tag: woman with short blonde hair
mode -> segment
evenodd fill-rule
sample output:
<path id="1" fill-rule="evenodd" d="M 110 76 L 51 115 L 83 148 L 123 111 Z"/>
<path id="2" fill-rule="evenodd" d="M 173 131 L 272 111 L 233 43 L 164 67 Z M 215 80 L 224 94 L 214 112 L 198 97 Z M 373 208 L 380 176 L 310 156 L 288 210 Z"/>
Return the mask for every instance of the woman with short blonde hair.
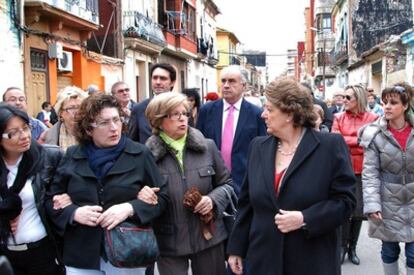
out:
<path id="1" fill-rule="evenodd" d="M 151 100 L 146 110 L 146 115 L 154 133 L 145 143 L 154 156 L 158 167 L 163 175 L 168 181 L 167 187 L 170 200 L 167 209 L 162 216 L 153 223 L 160 250 L 160 257 L 157 262 L 159 273 L 163 275 L 168 274 L 187 274 L 190 262 L 193 275 L 207 275 L 211 274 L 226 275 L 224 242 L 228 235 L 223 222 L 223 211 L 229 202 L 227 194 L 233 192 L 231 177 L 217 148 L 213 141 L 205 138 L 202 133 L 188 125 L 190 110 L 185 95 L 173 92 L 161 94 Z M 157 193 L 150 189 L 144 189 L 138 194 L 140 199 L 151 204 L 157 204 Z M 194 200 L 193 208 L 188 209 L 184 203 L 189 197 L 193 198 L 198 197 L 199 200 Z"/>
<path id="2" fill-rule="evenodd" d="M 189 111 L 189 107 L 186 96 L 174 92 L 162 94 L 163 100 L 157 100 L 148 105 L 145 114 L 148 119 L 150 124 L 152 127 L 152 134 L 158 135 L 162 129 L 161 130 L 161 125 L 164 118 L 175 108 L 180 105 L 184 106 L 187 112 Z"/>

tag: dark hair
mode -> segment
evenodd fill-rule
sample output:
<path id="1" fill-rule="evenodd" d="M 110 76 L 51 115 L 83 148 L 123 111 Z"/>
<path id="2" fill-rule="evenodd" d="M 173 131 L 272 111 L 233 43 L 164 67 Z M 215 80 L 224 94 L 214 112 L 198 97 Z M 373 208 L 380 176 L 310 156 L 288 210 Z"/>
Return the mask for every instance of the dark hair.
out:
<path id="1" fill-rule="evenodd" d="M 387 101 L 387 98 L 391 96 L 395 95 L 399 97 L 403 105 L 408 105 L 409 107 L 405 112 L 405 114 L 406 120 L 411 107 L 414 94 L 413 88 L 407 83 L 405 82 L 400 82 L 390 87 L 385 88 L 382 92 L 381 98 L 383 102 Z"/>
<path id="2" fill-rule="evenodd" d="M 47 101 L 46 101 L 42 103 L 41 108 L 44 109 L 50 105 L 51 105 L 51 103 Z"/>
<path id="3" fill-rule="evenodd" d="M 9 92 L 11 90 L 18 90 L 23 91 L 21 88 L 12 86 L 10 87 L 8 87 L 3 94 L 2 99 L 2 101 L 6 101 L 6 96 L 7 92 Z"/>
<path id="4" fill-rule="evenodd" d="M 150 74 L 151 78 L 155 69 L 160 68 L 165 70 L 169 72 L 170 78 L 170 79 L 172 82 L 176 81 L 176 72 L 175 68 L 171 65 L 166 63 L 159 63 L 152 65 L 150 70 Z"/>
<path id="5" fill-rule="evenodd" d="M 122 109 L 117 100 L 112 96 L 101 93 L 97 93 L 90 96 L 82 101 L 80 108 L 75 117 L 75 137 L 80 145 L 84 145 L 88 142 L 92 141 L 91 135 L 90 137 L 87 132 L 93 130 L 91 124 L 95 122 L 96 118 L 104 108 L 115 108 L 118 110 L 120 117 L 124 116 Z M 125 125 L 123 125 L 123 130 L 125 130 Z"/>
<path id="6" fill-rule="evenodd" d="M 314 128 L 317 117 L 313 109 L 313 101 L 311 95 L 304 86 L 300 84 L 294 79 L 290 77 L 281 77 L 274 80 L 266 86 L 265 91 L 266 99 L 273 105 L 278 108 L 283 112 L 288 114 L 292 114 L 293 118 L 293 123 L 296 128 L 300 126 Z"/>
<path id="7" fill-rule="evenodd" d="M 197 88 L 185 88 L 182 93 L 188 97 L 193 97 L 195 100 L 195 106 L 198 110 L 200 108 L 201 102 L 200 96 L 198 91 L 200 90 Z"/>
<path id="8" fill-rule="evenodd" d="M 2 139 L 2 135 L 5 131 L 7 127 L 7 125 L 10 119 L 14 117 L 18 117 L 22 119 L 27 125 L 30 125 L 30 120 L 27 114 L 19 109 L 13 106 L 8 105 L 4 103 L 0 103 L 0 142 Z"/>

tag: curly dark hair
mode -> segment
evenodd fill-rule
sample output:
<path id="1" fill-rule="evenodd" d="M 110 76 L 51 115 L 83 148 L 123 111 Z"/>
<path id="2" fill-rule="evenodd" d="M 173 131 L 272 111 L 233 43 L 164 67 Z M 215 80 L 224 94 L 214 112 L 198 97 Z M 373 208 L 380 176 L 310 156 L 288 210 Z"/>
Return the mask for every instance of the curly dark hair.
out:
<path id="1" fill-rule="evenodd" d="M 75 117 L 75 137 L 80 145 L 84 145 L 87 143 L 92 141 L 92 139 L 88 132 L 93 130 L 91 124 L 95 122 L 97 117 L 101 112 L 105 108 L 115 108 L 118 110 L 120 117 L 125 117 L 121 107 L 118 102 L 113 96 L 100 93 L 96 93 L 83 100 L 79 110 Z M 123 124 L 123 133 L 126 129 L 126 124 Z"/>
<path id="2" fill-rule="evenodd" d="M 269 83 L 265 89 L 265 94 L 267 101 L 285 113 L 293 115 L 293 121 L 294 127 L 307 127 L 314 128 L 317 119 L 316 115 L 313 111 L 313 102 L 311 94 L 301 85 L 297 81 L 290 77 L 280 77 Z"/>

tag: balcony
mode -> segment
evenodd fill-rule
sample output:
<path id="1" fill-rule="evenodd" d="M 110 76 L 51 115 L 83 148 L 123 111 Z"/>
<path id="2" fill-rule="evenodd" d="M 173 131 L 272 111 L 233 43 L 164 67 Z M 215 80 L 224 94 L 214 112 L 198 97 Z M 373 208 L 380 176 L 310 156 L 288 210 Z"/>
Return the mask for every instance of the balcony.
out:
<path id="1" fill-rule="evenodd" d="M 334 53 L 334 59 L 335 65 L 340 65 L 344 63 L 344 62 L 348 60 L 348 52 L 347 45 L 342 43 L 342 41 L 340 41 L 336 43 Z"/>
<path id="2" fill-rule="evenodd" d="M 166 11 L 166 20 L 164 26 L 163 32 L 167 41 L 167 46 L 166 50 L 170 53 L 185 59 L 195 59 L 200 58 L 197 54 L 197 41 L 195 33 L 195 22 L 189 19 L 184 12 L 172 11 Z"/>
<path id="3" fill-rule="evenodd" d="M 167 43 L 160 26 L 149 18 L 140 13 L 136 11 L 125 11 L 123 18 L 123 34 L 125 38 L 126 47 L 127 46 L 145 51 L 149 53 L 158 53 L 166 47 Z"/>
<path id="4" fill-rule="evenodd" d="M 68 26 L 72 26 L 81 30 L 89 30 L 87 29 L 97 30 L 99 23 L 99 0 L 24 0 L 25 7 L 28 7 L 30 13 L 37 13 L 38 16 L 45 15 L 56 19 L 56 21 L 60 21 Z M 69 15 L 73 15 L 78 19 L 75 19 Z"/>

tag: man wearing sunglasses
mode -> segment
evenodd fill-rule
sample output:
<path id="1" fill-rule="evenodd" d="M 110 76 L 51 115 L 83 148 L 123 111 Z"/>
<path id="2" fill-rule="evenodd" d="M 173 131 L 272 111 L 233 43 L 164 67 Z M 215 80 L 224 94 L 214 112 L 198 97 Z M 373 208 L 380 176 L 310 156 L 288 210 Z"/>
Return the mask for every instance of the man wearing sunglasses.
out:
<path id="1" fill-rule="evenodd" d="M 24 92 L 20 88 L 14 87 L 10 87 L 6 89 L 3 95 L 3 101 L 7 104 L 15 107 L 27 113 L 27 98 Z M 32 136 L 33 140 L 34 139 L 40 142 L 42 133 L 48 129 L 48 128 L 44 123 L 37 119 L 33 117 L 29 116 Z"/>
<path id="2" fill-rule="evenodd" d="M 111 89 L 111 93 L 113 97 L 115 97 L 121 106 L 124 113 L 126 117 L 125 116 L 125 121 L 128 123 L 132 110 L 135 106 L 136 102 L 131 99 L 130 93 L 130 89 L 126 83 L 122 81 L 120 81 L 113 84 Z"/>

